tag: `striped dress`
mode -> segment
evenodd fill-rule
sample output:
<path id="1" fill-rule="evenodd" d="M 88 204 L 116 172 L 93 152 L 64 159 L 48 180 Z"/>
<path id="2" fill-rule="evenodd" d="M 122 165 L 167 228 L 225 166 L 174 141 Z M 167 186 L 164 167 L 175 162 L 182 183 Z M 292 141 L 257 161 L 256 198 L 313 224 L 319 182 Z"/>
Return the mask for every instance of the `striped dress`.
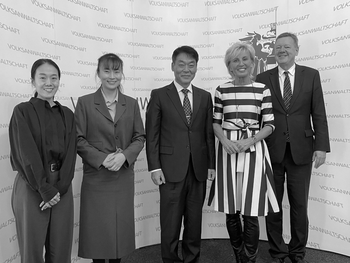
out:
<path id="1" fill-rule="evenodd" d="M 279 210 L 275 194 L 275 189 L 269 153 L 266 144 L 264 140 L 258 142 L 245 152 L 229 155 L 224 149 L 221 143 L 216 138 L 216 178 L 212 185 L 211 194 L 211 200 L 213 197 L 214 207 L 216 211 L 233 214 L 239 211 L 244 215 L 251 216 L 266 216 L 269 211 L 278 212 Z M 274 116 L 272 110 L 272 106 L 270 90 L 263 84 L 255 82 L 248 85 L 236 86 L 229 82 L 219 86 L 216 90 L 215 95 L 214 122 L 222 126 L 225 136 L 231 140 L 237 140 L 250 137 L 259 132 L 262 127 L 269 125 L 274 129 Z"/>

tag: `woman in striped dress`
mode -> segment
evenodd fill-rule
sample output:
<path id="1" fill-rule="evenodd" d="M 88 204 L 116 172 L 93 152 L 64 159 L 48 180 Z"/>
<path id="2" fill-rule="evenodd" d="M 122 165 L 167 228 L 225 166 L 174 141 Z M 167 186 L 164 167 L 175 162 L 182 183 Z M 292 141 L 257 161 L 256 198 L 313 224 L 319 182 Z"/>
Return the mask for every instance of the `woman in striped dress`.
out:
<path id="1" fill-rule="evenodd" d="M 277 212 L 278 208 L 269 154 L 266 144 L 263 139 L 270 135 L 274 129 L 274 116 L 272 110 L 270 91 L 264 84 L 254 82 L 251 77 L 254 67 L 255 51 L 250 44 L 238 42 L 232 45 L 227 51 L 225 57 L 225 64 L 233 80 L 221 85 L 216 89 L 213 127 L 217 138 L 216 143 L 216 178 L 212 185 L 210 203 L 213 199 L 215 211 L 226 213 L 226 222 L 231 244 L 235 253 L 237 262 L 256 262 L 259 238 L 259 229 L 258 216 L 266 216 L 269 211 Z M 243 229 L 241 222 L 240 215 L 242 215 L 244 223 Z"/>

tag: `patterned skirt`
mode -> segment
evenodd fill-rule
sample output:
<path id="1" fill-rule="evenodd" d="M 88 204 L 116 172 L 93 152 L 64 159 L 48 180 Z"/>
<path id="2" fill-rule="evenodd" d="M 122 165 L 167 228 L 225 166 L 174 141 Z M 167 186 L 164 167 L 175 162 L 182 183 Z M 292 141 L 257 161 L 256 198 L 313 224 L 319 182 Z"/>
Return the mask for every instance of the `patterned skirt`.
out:
<path id="1" fill-rule="evenodd" d="M 221 143 L 216 138 L 216 178 L 212 185 L 211 194 L 209 201 L 213 200 L 214 204 L 214 210 L 229 214 L 233 214 L 239 211 L 244 215 L 249 216 L 266 216 L 268 212 L 278 212 L 279 210 L 275 192 L 275 188 L 271 163 L 267 146 L 264 140 L 257 142 L 252 151 L 229 155 L 224 149 Z M 231 140 L 239 140 L 242 134 L 240 130 L 224 130 L 225 136 Z"/>

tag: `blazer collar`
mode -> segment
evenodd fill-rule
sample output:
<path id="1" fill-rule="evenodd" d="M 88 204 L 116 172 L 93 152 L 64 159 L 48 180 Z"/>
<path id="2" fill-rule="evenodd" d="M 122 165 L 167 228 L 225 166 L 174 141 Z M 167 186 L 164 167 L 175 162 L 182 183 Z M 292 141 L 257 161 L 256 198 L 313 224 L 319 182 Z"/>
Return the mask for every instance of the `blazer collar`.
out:
<path id="1" fill-rule="evenodd" d="M 126 96 L 120 92 L 119 92 L 117 105 L 116 108 L 116 112 L 114 120 L 115 123 L 119 120 L 124 113 L 126 109 Z"/>
<path id="2" fill-rule="evenodd" d="M 111 117 L 107 107 L 100 87 L 95 93 L 94 96 L 94 102 L 96 110 L 100 112 L 103 116 L 112 122 L 113 122 L 113 120 Z M 114 123 L 118 121 L 125 111 L 126 107 L 126 100 L 125 95 L 120 92 L 119 92 L 118 96 L 118 100 L 116 108 L 116 112 L 114 120 Z"/>

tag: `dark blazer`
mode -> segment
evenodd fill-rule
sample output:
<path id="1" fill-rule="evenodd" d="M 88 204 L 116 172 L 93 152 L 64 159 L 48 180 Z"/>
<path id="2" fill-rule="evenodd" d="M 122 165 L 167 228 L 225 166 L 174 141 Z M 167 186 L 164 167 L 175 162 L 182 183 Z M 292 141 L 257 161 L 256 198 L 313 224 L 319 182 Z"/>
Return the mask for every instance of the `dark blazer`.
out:
<path id="1" fill-rule="evenodd" d="M 191 156 L 196 179 L 203 182 L 207 179 L 208 169 L 215 169 L 215 156 L 214 135 L 212 125 L 212 117 L 213 105 L 210 93 L 193 86 L 193 99 L 191 124 L 188 125 L 180 98 L 173 82 L 169 85 L 158 89 L 152 90 L 151 97 L 147 108 L 146 119 L 146 147 L 148 166 L 149 171 L 157 169 L 162 169 L 166 180 L 170 182 L 180 182 L 185 178 Z"/>
<path id="2" fill-rule="evenodd" d="M 14 171 L 17 171 L 32 189 L 40 194 L 44 202 L 48 202 L 59 192 L 62 197 L 65 194 L 70 186 L 74 175 L 76 156 L 76 130 L 73 112 L 68 108 L 56 102 L 60 109 L 65 127 L 65 151 L 62 160 L 62 164 L 59 173 L 59 181 L 54 185 L 50 185 L 47 180 L 49 175 L 49 163 L 45 141 L 45 123 L 42 121 L 45 120 L 45 102 L 36 98 L 31 98 L 29 102 L 24 102 L 17 105 L 14 109 L 10 122 L 9 135 L 11 150 L 11 164 Z"/>
<path id="3" fill-rule="evenodd" d="M 273 106 L 273 110 L 275 119 L 275 130 L 270 136 L 265 139 L 269 148 L 270 155 L 272 163 L 281 163 L 284 157 L 286 145 L 285 137 L 288 127 L 290 136 L 290 143 L 291 151 L 294 162 L 298 165 L 306 164 L 312 162 L 312 156 L 314 151 L 321 151 L 330 152 L 329 138 L 325 107 L 319 72 L 317 70 L 304 66 L 296 65 L 295 72 L 295 78 L 293 94 L 289 110 L 286 109 L 283 100 L 279 83 L 278 66 L 272 69 L 262 73 L 257 76 L 256 81 L 266 84 L 270 88 Z"/>
<path id="4" fill-rule="evenodd" d="M 78 149 L 78 154 L 82 157 L 84 165 L 84 172 L 93 173 L 101 169 L 106 173 L 114 173 L 101 166 L 107 155 L 116 151 L 116 148 L 121 148 L 126 158 L 124 168 L 133 168 L 133 165 L 144 144 L 145 137 L 143 125 L 138 104 L 136 100 L 121 93 L 118 96 L 118 102 L 116 108 L 116 113 L 114 121 L 111 117 L 102 94 L 101 89 L 99 89 L 94 93 L 83 96 L 78 99 L 75 115 L 77 127 Z M 120 172 L 124 171 L 121 168 Z"/>

